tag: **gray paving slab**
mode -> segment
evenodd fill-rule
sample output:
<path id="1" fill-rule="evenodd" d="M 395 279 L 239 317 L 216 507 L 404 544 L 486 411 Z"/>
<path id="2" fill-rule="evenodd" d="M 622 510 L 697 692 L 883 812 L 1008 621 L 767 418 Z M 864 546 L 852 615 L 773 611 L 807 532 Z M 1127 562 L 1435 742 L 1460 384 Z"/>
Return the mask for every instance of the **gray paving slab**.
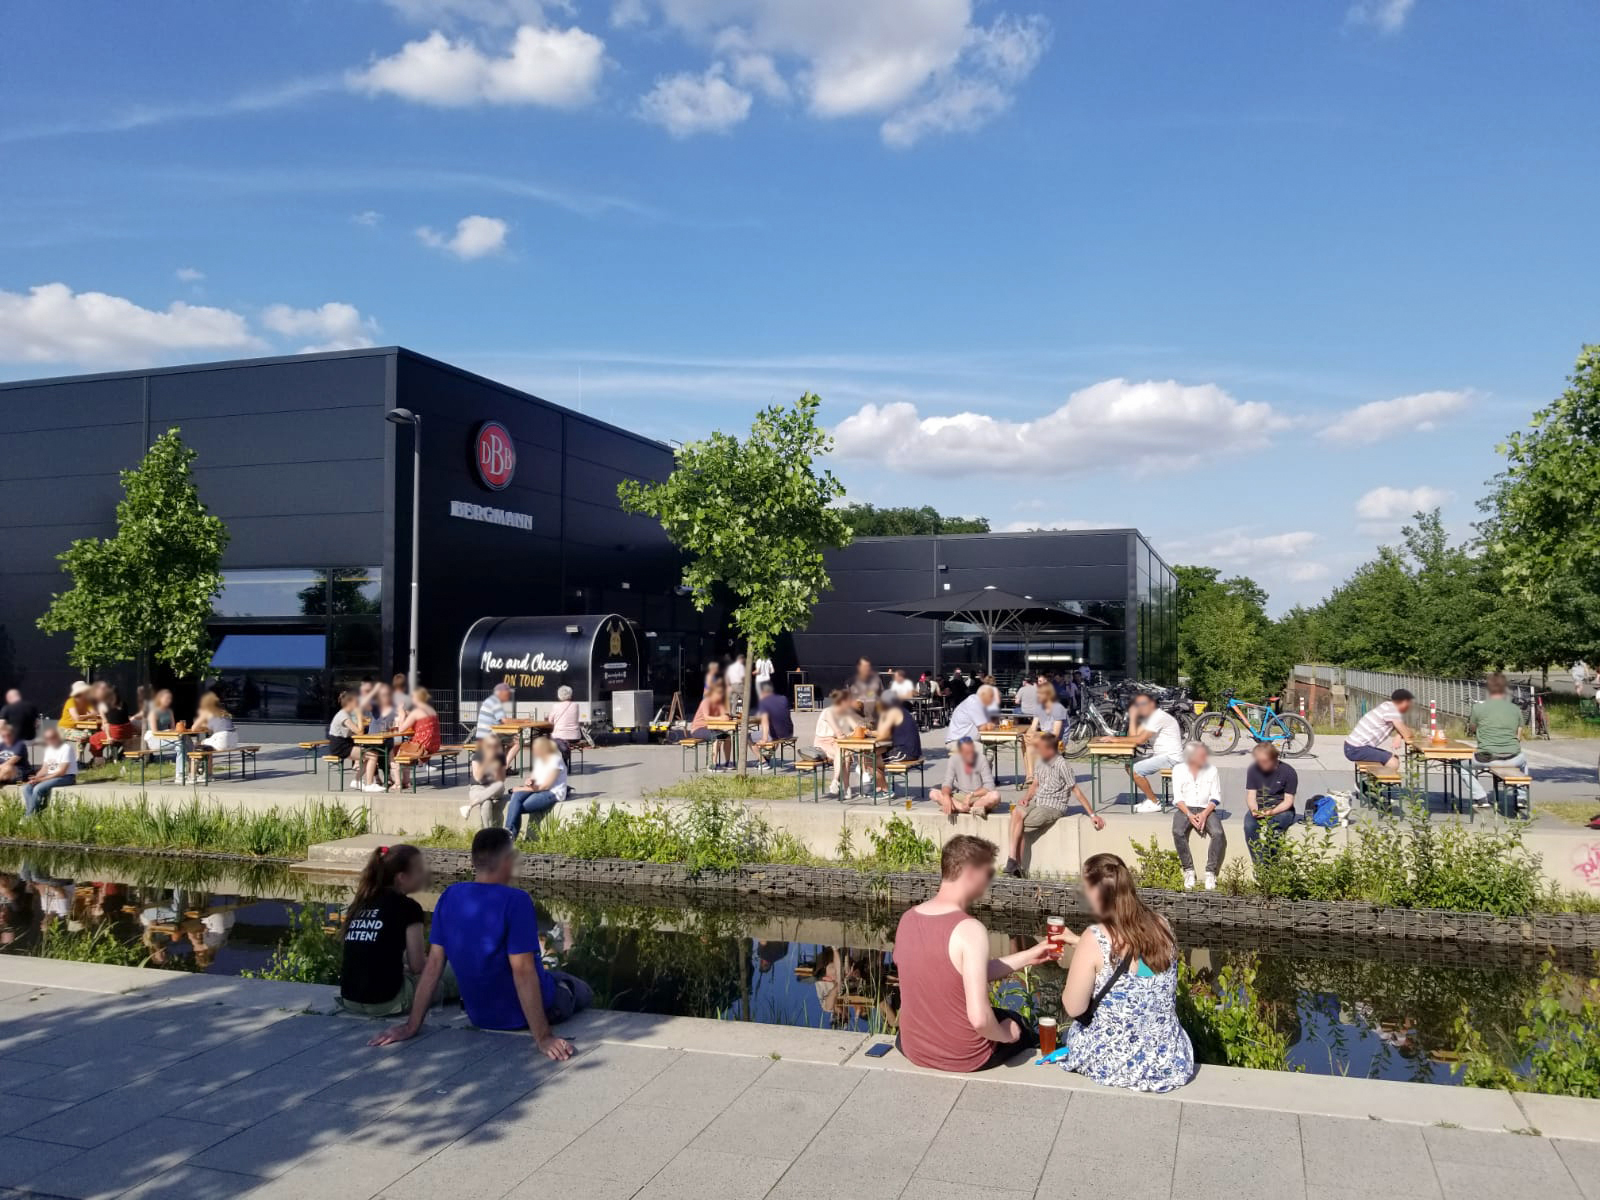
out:
<path id="1" fill-rule="evenodd" d="M 1593 1141 L 1581 1141 L 1566 1139 L 1553 1139 L 1552 1144 L 1566 1165 L 1585 1200 L 1600 1200 L 1600 1143 Z"/>
<path id="2" fill-rule="evenodd" d="M 1108 1161 L 1118 1165 L 1134 1162 L 1150 1163 L 1153 1174 L 1169 1173 L 1175 1160 L 1182 1107 L 1177 1100 L 1171 1098 L 1099 1092 L 1073 1092 L 1045 1173 L 1047 1178 L 1066 1178 L 1074 1161 L 1081 1158 Z"/>
<path id="3" fill-rule="evenodd" d="M 747 1153 L 758 1156 L 791 1160 L 801 1153 L 832 1116 L 842 1102 L 845 1094 L 822 1091 L 802 1091 L 761 1086 L 765 1076 L 732 1104 L 723 1109 L 691 1144 L 697 1148 Z"/>
<path id="4" fill-rule="evenodd" d="M 786 1158 L 771 1158 L 691 1147 L 682 1151 L 651 1177 L 635 1195 L 636 1200 L 742 1200 L 764 1196 L 783 1174 L 791 1162 Z"/>
<path id="5" fill-rule="evenodd" d="M 901 1200 L 1032 1200 L 1035 1194 L 1033 1190 L 1015 1190 L 965 1184 L 955 1184 L 925 1178 L 919 1175 L 907 1184 L 901 1195 Z M 1053 1196 L 1058 1194 L 1051 1190 L 1048 1195 Z"/>
<path id="6" fill-rule="evenodd" d="M 1314 1116 L 1300 1116 L 1300 1140 L 1306 1188 L 1339 1189 L 1354 1195 L 1379 1197 L 1397 1194 L 1438 1197 L 1441 1193 L 1428 1146 L 1420 1127 L 1369 1120 L 1362 1121 Z"/>
<path id="7" fill-rule="evenodd" d="M 346 1144 L 325 1147 L 299 1160 L 294 1166 L 249 1193 L 253 1200 L 317 1200 L 324 1197 L 369 1197 L 378 1193 L 419 1165 L 424 1157 L 395 1150 Z"/>
<path id="8" fill-rule="evenodd" d="M 151 1120 L 24 1181 L 22 1186 L 52 1196 L 70 1197 L 79 1200 L 106 1200 L 186 1161 L 195 1154 L 233 1134 L 232 1128 L 180 1119 L 160 1118 Z"/>
<path id="9" fill-rule="evenodd" d="M 190 1095 L 180 1085 L 156 1075 L 145 1077 L 48 1116 L 20 1131 L 20 1135 L 85 1148 L 96 1147 L 186 1104 Z M 227 1123 L 210 1117 L 190 1116 L 213 1125 Z"/>
<path id="10" fill-rule="evenodd" d="M 588 1174 L 640 1187 L 694 1140 L 716 1114 L 709 1108 L 664 1108 L 623 1104 L 600 1119 L 550 1160 L 551 1170 L 577 1175 Z"/>
<path id="11" fill-rule="evenodd" d="M 10 1136 L 0 1137 L 0 1186 L 18 1186 L 77 1156 L 82 1151 L 73 1147 Z"/>
<path id="12" fill-rule="evenodd" d="M 247 1075 L 198 1099 L 188 1100 L 172 1112 L 174 1116 L 240 1126 L 254 1124 L 293 1104 L 310 1098 L 327 1085 L 327 1076 L 315 1066 L 289 1066 L 278 1064 Z"/>
<path id="13" fill-rule="evenodd" d="M 72 1106 L 69 1102 L 42 1101 L 36 1098 L 22 1097 L 7 1093 L 0 1093 L 0 1136 L 11 1134 L 26 1126 L 32 1125 Z M 13 1067 L 0 1059 L 0 1067 L 8 1077 Z"/>
<path id="14" fill-rule="evenodd" d="M 757 1089 L 777 1089 L 813 1093 L 832 1096 L 841 1102 L 866 1076 L 864 1072 L 840 1070 L 830 1066 L 782 1060 L 772 1063 L 753 1086 Z"/>
<path id="15" fill-rule="evenodd" d="M 512 1191 L 526 1179 L 546 1176 L 545 1164 L 578 1135 L 545 1128 L 536 1131 L 491 1121 L 436 1153 L 382 1190 L 383 1200 L 494 1200 Z M 579 1188 L 570 1195 L 602 1194 L 610 1182 L 590 1177 L 597 1191 Z M 556 1192 L 542 1192 L 543 1198 L 561 1194 Z"/>
<path id="16" fill-rule="evenodd" d="M 348 1137 L 375 1116 L 371 1112 L 306 1100 L 227 1137 L 192 1157 L 197 1165 L 271 1178 L 282 1174 L 307 1154 Z"/>
<path id="17" fill-rule="evenodd" d="M 183 1163 L 152 1177 L 122 1193 L 120 1200 L 232 1200 L 260 1186 L 261 1180 L 259 1176 L 237 1174 Z"/>
<path id="18" fill-rule="evenodd" d="M 730 1104 L 755 1082 L 772 1064 L 771 1060 L 693 1052 L 684 1054 L 628 1098 L 627 1104 L 672 1108 L 699 1105 L 718 1111 Z"/>
<path id="19" fill-rule="evenodd" d="M 542 1171 L 523 1182 L 506 1194 L 505 1200 L 550 1200 L 562 1197 L 574 1197 L 583 1200 L 628 1200 L 636 1194 L 636 1188 L 632 1184 L 595 1178 L 591 1176 Z M 383 1200 L 393 1200 L 392 1193 Z"/>
<path id="20" fill-rule="evenodd" d="M 936 1180 L 948 1183 L 1028 1191 L 1038 1187 L 1059 1129 L 1064 1103 L 1057 1109 L 1045 1108 L 1039 1116 L 1016 1112 L 999 1113 L 975 1108 L 964 1112 L 959 1101 L 953 1108 L 914 1171 L 914 1178 Z"/>
<path id="21" fill-rule="evenodd" d="M 1298 1117 L 1293 1114 L 1228 1109 L 1216 1106 L 1181 1106 L 1177 1155 L 1173 1171 L 1173 1192 L 1199 1196 L 1270 1197 L 1280 1200 L 1294 1200 L 1305 1195 L 1305 1179 Z"/>

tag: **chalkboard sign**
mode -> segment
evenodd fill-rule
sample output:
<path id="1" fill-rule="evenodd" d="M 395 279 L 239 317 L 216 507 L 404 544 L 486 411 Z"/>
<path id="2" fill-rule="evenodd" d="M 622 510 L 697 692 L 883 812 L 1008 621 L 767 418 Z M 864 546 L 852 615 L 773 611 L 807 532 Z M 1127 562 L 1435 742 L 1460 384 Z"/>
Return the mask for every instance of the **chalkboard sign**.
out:
<path id="1" fill-rule="evenodd" d="M 796 711 L 812 711 L 815 707 L 815 689 L 813 684 L 796 684 L 794 688 L 795 707 Z"/>

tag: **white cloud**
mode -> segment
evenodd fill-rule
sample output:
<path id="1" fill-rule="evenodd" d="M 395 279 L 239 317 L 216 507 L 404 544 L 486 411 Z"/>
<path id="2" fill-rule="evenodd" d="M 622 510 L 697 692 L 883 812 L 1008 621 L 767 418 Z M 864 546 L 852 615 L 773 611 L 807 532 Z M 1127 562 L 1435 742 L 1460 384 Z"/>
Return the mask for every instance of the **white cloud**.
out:
<path id="1" fill-rule="evenodd" d="M 1105 522 L 1063 518 L 1051 520 L 1023 520 L 1007 522 L 997 527 L 999 532 L 1026 532 L 1036 530 L 1054 530 L 1069 531 L 1110 528 Z"/>
<path id="2" fill-rule="evenodd" d="M 544 24 L 546 4 L 541 0 L 385 0 L 404 19 L 418 25 L 430 26 L 478 25 L 492 27 L 508 27 L 526 24 Z M 570 4 L 558 3 L 554 6 L 568 11 Z"/>
<path id="3" fill-rule="evenodd" d="M 564 29 L 531 25 L 520 25 L 504 55 L 488 54 L 469 38 L 452 39 L 436 29 L 421 40 L 410 42 L 392 56 L 375 60 L 367 68 L 348 73 L 349 86 L 368 95 L 391 94 L 415 102 L 445 107 L 464 107 L 478 104 L 533 105 L 561 108 L 579 107 L 592 99 L 605 65 L 603 40 L 575 26 Z"/>
<path id="4" fill-rule="evenodd" d="M 351 218 L 354 223 L 368 227 L 374 227 L 382 221 L 382 213 L 371 209 L 355 213 Z"/>
<path id="5" fill-rule="evenodd" d="M 893 5 L 852 0 L 655 0 L 666 22 L 725 61 L 734 82 L 778 99 L 788 95 L 791 76 L 812 115 L 822 118 L 880 116 L 884 141 L 906 147 L 929 133 L 975 129 L 1009 105 L 1013 91 L 1035 68 L 1049 42 L 1049 25 L 1042 16 L 1017 17 L 1003 13 L 985 27 L 973 23 L 974 0 L 898 0 Z"/>
<path id="6" fill-rule="evenodd" d="M 1346 10 L 1346 24 L 1371 27 L 1383 34 L 1394 34 L 1402 29 L 1414 5 L 1415 0 L 1357 0 Z"/>
<path id="7" fill-rule="evenodd" d="M 645 0 L 614 0 L 610 10 L 609 22 L 612 27 L 621 29 L 642 26 L 648 22 L 649 15 Z"/>
<path id="8" fill-rule="evenodd" d="M 1210 565 L 1228 566 L 1245 565 L 1296 557 L 1308 550 L 1320 540 L 1320 535 L 1311 531 L 1296 531 L 1259 536 L 1241 528 L 1220 530 L 1204 541 L 1183 544 L 1188 555 L 1195 561 Z"/>
<path id="9" fill-rule="evenodd" d="M 922 417 L 913 403 L 867 404 L 834 428 L 835 450 L 841 457 L 867 459 L 905 470 L 933 469 L 973 474 L 1057 467 L 1064 460 L 1117 464 L 1139 471 L 1192 466 L 1209 458 L 1259 449 L 1289 423 L 1265 402 L 1241 402 L 1214 384 L 1184 385 L 1172 380 L 1136 382 L 1113 378 L 1074 392 L 1060 408 L 1036 420 L 1018 421 L 972 412 Z"/>
<path id="10" fill-rule="evenodd" d="M 378 326 L 374 319 L 362 316 L 354 306 L 344 302 L 328 302 L 316 308 L 301 309 L 282 304 L 271 305 L 262 312 L 261 323 L 267 330 L 285 337 L 318 339 L 300 348 L 300 352 L 308 353 L 359 348 L 373 345 Z"/>
<path id="11" fill-rule="evenodd" d="M 174 302 L 163 310 L 145 308 L 125 298 L 98 292 L 74 292 L 64 282 L 34 286 L 25 294 L 0 290 L 0 361 L 138 365 L 182 353 L 205 352 L 236 352 L 261 349 L 262 341 L 249 330 L 245 316 L 227 309 Z"/>
<path id="12" fill-rule="evenodd" d="M 470 215 L 458 221 L 454 235 L 446 235 L 424 225 L 415 232 L 419 239 L 428 246 L 443 250 L 464 261 L 476 259 L 500 253 L 505 249 L 509 226 L 503 219 L 477 215 Z"/>
<path id="13" fill-rule="evenodd" d="M 1290 581 L 1297 583 L 1308 583 L 1327 578 L 1331 575 L 1331 570 L 1327 565 L 1319 562 L 1304 562 L 1293 565 L 1287 572 L 1287 576 Z"/>
<path id="14" fill-rule="evenodd" d="M 648 121 L 662 126 L 675 137 L 681 138 L 704 132 L 724 133 L 748 117 L 752 103 L 752 94 L 729 83 L 720 64 L 715 64 L 702 75 L 682 73 L 658 79 L 654 87 L 640 100 L 640 115 Z"/>
<path id="15" fill-rule="evenodd" d="M 175 276 L 180 282 L 197 283 L 205 280 L 205 273 L 193 267 L 180 267 L 175 272 Z"/>
<path id="16" fill-rule="evenodd" d="M 1416 512 L 1430 510 L 1441 505 L 1453 496 L 1453 492 L 1425 485 L 1409 489 L 1381 486 L 1367 491 L 1356 501 L 1355 510 L 1358 517 L 1365 522 L 1392 523 L 1408 519 Z"/>
<path id="17" fill-rule="evenodd" d="M 1320 436 L 1331 441 L 1348 444 L 1370 444 L 1403 432 L 1431 432 L 1438 420 L 1464 408 L 1471 398 L 1471 392 L 1441 390 L 1403 396 L 1388 400 L 1367 403 L 1342 413 L 1320 431 Z"/>

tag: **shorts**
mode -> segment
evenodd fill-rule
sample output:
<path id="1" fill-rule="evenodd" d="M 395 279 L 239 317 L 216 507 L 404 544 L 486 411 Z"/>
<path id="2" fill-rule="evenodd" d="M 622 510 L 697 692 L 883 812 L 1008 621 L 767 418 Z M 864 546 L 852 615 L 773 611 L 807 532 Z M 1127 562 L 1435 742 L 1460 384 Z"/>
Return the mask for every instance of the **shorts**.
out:
<path id="1" fill-rule="evenodd" d="M 887 753 L 883 761 L 889 763 L 896 763 L 914 761 L 907 753 L 901 750 L 894 750 Z"/>
<path id="2" fill-rule="evenodd" d="M 709 742 L 717 740 L 723 736 L 723 732 L 707 728 L 690 730 L 688 735 L 690 739 Z"/>
<path id="3" fill-rule="evenodd" d="M 1158 776 L 1161 771 L 1174 767 L 1183 761 L 1182 754 L 1161 754 L 1152 756 L 1133 762 L 1132 767 L 1133 772 L 1141 776 L 1148 777 Z"/>
<path id="4" fill-rule="evenodd" d="M 1031 802 L 1023 811 L 1022 828 L 1027 832 L 1042 832 L 1055 824 L 1063 814 L 1064 810 L 1055 806 Z"/>
<path id="5" fill-rule="evenodd" d="M 342 759 L 350 757 L 355 745 L 353 739 L 347 736 L 330 736 L 325 754 Z"/>
<path id="6" fill-rule="evenodd" d="M 1355 746 L 1345 741 L 1343 748 L 1345 758 L 1351 762 L 1365 762 L 1379 764 L 1386 764 L 1396 756 L 1389 750 L 1380 746 Z"/>

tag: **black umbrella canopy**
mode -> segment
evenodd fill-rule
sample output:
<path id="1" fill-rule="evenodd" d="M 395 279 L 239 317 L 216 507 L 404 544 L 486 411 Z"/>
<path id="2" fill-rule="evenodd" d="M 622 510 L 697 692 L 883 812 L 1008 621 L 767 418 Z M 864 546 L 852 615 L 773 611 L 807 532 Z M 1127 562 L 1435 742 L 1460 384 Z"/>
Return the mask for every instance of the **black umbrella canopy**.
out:
<path id="1" fill-rule="evenodd" d="M 977 626 L 988 636 L 988 670 L 992 673 L 994 636 L 999 633 L 1014 631 L 1021 633 L 1025 639 L 1037 633 L 1062 629 L 1103 626 L 1104 622 L 1053 602 L 1043 601 L 991 586 L 960 594 L 941 594 L 930 599 L 875 606 L 870 611 L 923 619 L 963 622 Z"/>

